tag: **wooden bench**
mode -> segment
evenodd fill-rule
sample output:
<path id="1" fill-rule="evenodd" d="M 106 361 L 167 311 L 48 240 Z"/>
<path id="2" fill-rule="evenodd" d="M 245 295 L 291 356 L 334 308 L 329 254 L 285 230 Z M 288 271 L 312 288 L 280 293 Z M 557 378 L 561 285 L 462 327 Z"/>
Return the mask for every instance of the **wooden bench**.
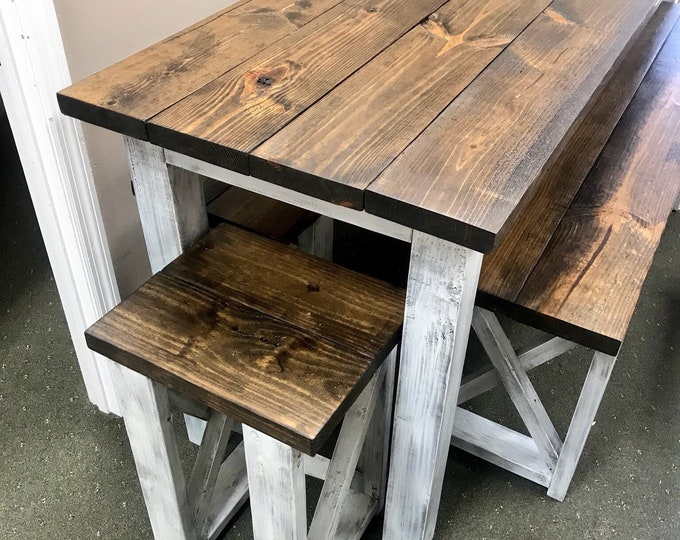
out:
<path id="1" fill-rule="evenodd" d="M 395 351 L 403 319 L 404 291 L 241 229 L 223 223 L 151 279 L 86 332 L 87 344 L 94 350 L 162 384 L 155 391 L 162 394 L 167 386 L 209 406 L 212 411 L 188 487 L 188 498 L 177 505 L 189 508 L 186 527 L 195 529 L 197 538 L 215 538 L 245 499 L 249 483 L 255 538 L 303 538 L 300 527 L 306 527 L 304 472 L 326 479 L 310 530 L 310 538 L 357 538 L 381 506 L 385 486 Z M 344 416 L 344 422 L 332 458 L 301 459 L 300 452 L 314 456 Z M 225 460 L 225 451 L 234 422 L 242 422 L 244 442 Z M 177 457 L 173 436 L 154 441 L 161 450 Z M 154 472 L 138 465 L 141 483 L 153 483 Z M 126 428 L 144 430 L 126 415 Z M 167 409 L 160 416 L 167 423 Z M 361 474 L 355 471 L 361 459 Z"/>
<path id="2" fill-rule="evenodd" d="M 493 365 L 464 378 L 458 401 L 459 405 L 503 382 L 531 436 L 526 436 L 458 407 L 452 444 L 547 487 L 549 496 L 562 501 L 569 486 L 666 223 L 680 189 L 680 39 L 679 6 L 664 3 L 589 110 L 587 115 L 547 170 L 541 187 L 496 251 L 484 260 L 473 326 Z M 578 343 L 596 351 L 564 443 L 557 432 L 525 372 L 571 349 Z M 557 337 L 542 340 L 537 347 L 515 352 L 494 314 L 492 309 Z"/>

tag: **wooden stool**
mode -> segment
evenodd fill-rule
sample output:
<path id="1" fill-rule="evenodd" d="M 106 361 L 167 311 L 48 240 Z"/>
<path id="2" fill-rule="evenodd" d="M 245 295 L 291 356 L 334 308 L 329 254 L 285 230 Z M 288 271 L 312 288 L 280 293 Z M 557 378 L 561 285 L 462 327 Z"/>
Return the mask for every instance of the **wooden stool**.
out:
<path id="1" fill-rule="evenodd" d="M 402 324 L 404 293 L 394 287 L 229 225 L 220 225 L 85 332 L 88 344 L 94 350 L 140 373 L 127 373 L 119 386 L 125 402 L 125 421 L 156 539 L 216 538 L 244 499 L 249 484 L 255 538 L 307 538 L 304 473 L 325 479 L 308 538 L 358 538 L 383 503 L 391 408 L 395 349 Z M 211 413 L 188 487 L 180 468 L 168 410 L 167 386 L 209 406 Z M 331 460 L 315 455 L 344 416 L 344 420 Z M 241 421 L 244 441 L 225 459 L 230 433 Z"/>

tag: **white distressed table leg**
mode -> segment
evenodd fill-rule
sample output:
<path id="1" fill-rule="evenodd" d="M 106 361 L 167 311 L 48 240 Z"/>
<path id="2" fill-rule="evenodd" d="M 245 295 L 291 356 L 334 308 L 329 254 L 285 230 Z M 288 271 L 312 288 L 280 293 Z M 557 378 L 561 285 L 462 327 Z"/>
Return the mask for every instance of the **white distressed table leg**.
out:
<path id="1" fill-rule="evenodd" d="M 679 194 L 675 202 L 673 207 L 673 211 L 678 212 L 680 211 L 680 194 Z"/>
<path id="2" fill-rule="evenodd" d="M 154 536 L 158 540 L 194 540 L 196 536 L 190 509 L 187 499 L 187 491 L 178 451 L 173 427 L 170 422 L 170 411 L 166 388 L 142 375 L 117 364 L 116 368 L 118 379 L 117 391 L 120 401 L 125 423 Z"/>
<path id="3" fill-rule="evenodd" d="M 383 537 L 392 540 L 422 540 L 432 538 L 435 526 L 464 360 L 465 356 L 482 259 L 481 254 L 434 237 L 414 231 L 407 291 L 404 326 L 395 410 L 392 456 L 387 494 Z"/>
<path id="4" fill-rule="evenodd" d="M 194 173 L 176 168 L 168 169 L 163 149 L 133 138 L 125 137 L 125 143 L 139 212 L 151 264 L 152 271 L 156 273 L 182 253 L 187 247 L 206 232 L 208 227 L 207 216 L 200 177 Z"/>
<path id="5" fill-rule="evenodd" d="M 568 488 L 573 476 L 613 369 L 617 358 L 598 352 L 594 356 L 569 427 L 548 491 L 548 496 L 560 501 L 564 500 Z"/>
<path id="6" fill-rule="evenodd" d="M 307 538 L 305 478 L 302 455 L 299 451 L 244 424 L 243 430 L 254 537 L 255 540 L 303 540 Z"/>
<path id="7" fill-rule="evenodd" d="M 158 539 L 195 538 L 191 512 L 186 503 L 186 489 L 184 475 L 179 463 L 174 435 L 168 422 L 169 417 L 167 391 L 147 378 L 121 368 L 117 389 L 121 396 L 123 414 L 134 455 L 147 508 L 154 532 Z M 207 218 L 200 179 L 194 173 L 168 168 L 163 150 L 146 142 L 126 137 L 125 142 L 138 208 L 153 272 L 157 272 L 174 259 L 187 247 L 207 230 Z"/>

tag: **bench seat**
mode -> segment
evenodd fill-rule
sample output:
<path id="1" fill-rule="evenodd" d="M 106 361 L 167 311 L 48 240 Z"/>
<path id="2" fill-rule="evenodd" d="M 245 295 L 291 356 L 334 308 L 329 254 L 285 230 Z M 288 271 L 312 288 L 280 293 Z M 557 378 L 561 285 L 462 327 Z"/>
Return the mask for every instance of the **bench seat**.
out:
<path id="1" fill-rule="evenodd" d="M 514 431 L 461 407 L 456 411 L 452 444 L 548 488 L 548 496 L 563 501 L 575 471 L 668 218 L 680 190 L 680 22 L 680 6 L 664 2 L 594 101 L 548 168 L 531 201 L 495 251 L 484 259 L 472 326 L 490 360 L 491 364 L 465 376 L 462 382 L 457 404 L 462 404 L 502 383 L 530 435 Z M 526 372 L 572 349 L 577 343 L 596 351 L 564 439 L 559 435 Z M 501 311 L 514 319 L 551 334 L 534 345 L 515 351 L 493 311 Z"/>
<path id="2" fill-rule="evenodd" d="M 652 23 L 653 31 L 648 31 L 603 92 L 561 154 L 545 174 L 544 181 L 530 204 L 495 252 L 486 258 L 483 266 L 477 303 L 486 308 L 497 309 L 520 321 L 588 347 L 615 356 L 621 345 L 666 223 L 680 188 L 680 25 L 676 25 L 623 116 L 617 121 L 661 42 L 667 34 L 667 26 L 677 20 L 678 7 L 665 2 Z M 595 167 L 590 166 L 599 153 Z"/>

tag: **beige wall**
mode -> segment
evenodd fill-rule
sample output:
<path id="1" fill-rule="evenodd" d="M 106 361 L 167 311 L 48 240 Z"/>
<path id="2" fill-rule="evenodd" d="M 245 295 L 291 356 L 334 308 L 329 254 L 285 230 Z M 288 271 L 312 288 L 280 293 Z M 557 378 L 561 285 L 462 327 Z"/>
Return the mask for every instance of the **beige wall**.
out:
<path id="1" fill-rule="evenodd" d="M 54 0 L 71 74 L 74 81 L 84 77 L 130 55 L 139 50 L 232 3 L 230 0 Z M 84 124 L 86 141 L 117 278 L 123 297 L 133 291 L 150 274 L 143 240 L 130 183 L 121 136 Z"/>

